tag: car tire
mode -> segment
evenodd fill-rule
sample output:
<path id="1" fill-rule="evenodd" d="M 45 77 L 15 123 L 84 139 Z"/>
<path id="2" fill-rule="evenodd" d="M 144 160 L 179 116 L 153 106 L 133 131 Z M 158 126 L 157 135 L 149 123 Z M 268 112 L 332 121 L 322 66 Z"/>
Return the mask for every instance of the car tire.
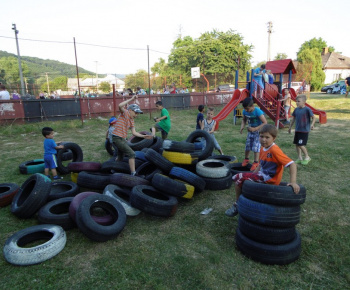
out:
<path id="1" fill-rule="evenodd" d="M 128 187 L 132 188 L 133 187 L 137 185 L 149 185 L 150 183 L 151 182 L 143 178 L 137 176 L 133 176 L 129 174 L 119 173 L 114 173 L 116 174 L 112 174 L 110 178 L 110 184 L 111 184 Z"/>
<path id="2" fill-rule="evenodd" d="M 213 178 L 201 177 L 204 179 L 206 186 L 205 184 L 205 189 L 212 190 L 222 190 L 229 189 L 232 185 L 233 181 L 232 180 L 232 175 L 230 172 L 229 175 L 225 177 L 221 178 Z"/>
<path id="3" fill-rule="evenodd" d="M 250 163 L 243 167 L 242 164 L 243 163 L 233 163 L 232 165 L 231 163 L 230 169 L 231 167 L 231 172 L 233 176 L 239 173 L 250 172 L 250 167 L 251 169 L 252 164 L 250 164 Z"/>
<path id="4" fill-rule="evenodd" d="M 183 197 L 185 196 L 190 198 L 192 197 L 194 192 L 194 188 L 193 186 L 182 181 L 178 181 L 171 178 L 167 176 L 160 174 L 156 173 L 158 174 L 155 174 L 152 180 L 152 186 L 161 192 L 165 193 L 166 194 L 177 197 Z"/>
<path id="5" fill-rule="evenodd" d="M 141 138 L 136 136 L 132 136 L 127 142 L 128 146 L 134 151 L 140 151 L 144 148 L 149 148 L 153 143 L 153 139 L 149 139 Z M 139 133 L 150 135 L 150 132 L 142 131 Z"/>
<path id="6" fill-rule="evenodd" d="M 29 218 L 33 216 L 46 202 L 50 193 L 51 188 L 52 184 L 50 179 L 44 175 L 37 173 L 31 176 L 23 183 L 18 191 L 14 197 L 12 201 L 11 208 L 11 212 L 15 215 L 20 218 Z"/>
<path id="7" fill-rule="evenodd" d="M 204 179 L 197 175 L 185 169 L 178 167 L 173 167 L 169 174 L 169 176 L 173 178 L 177 178 L 194 186 L 197 193 L 198 192 L 202 192 L 205 188 L 205 183 Z"/>
<path id="8" fill-rule="evenodd" d="M 79 188 L 77 184 L 71 181 L 62 181 L 58 182 L 52 182 L 52 184 L 48 198 L 48 202 L 49 201 L 66 197 L 73 197 L 79 193 Z"/>
<path id="9" fill-rule="evenodd" d="M 136 169 L 136 175 L 140 176 L 143 175 L 146 180 L 151 181 L 155 173 L 162 173 L 161 169 L 160 169 L 153 163 L 148 161 L 146 162 L 145 162 Z"/>
<path id="10" fill-rule="evenodd" d="M 190 133 L 186 140 L 186 142 L 195 143 L 197 139 L 197 138 L 201 138 L 203 137 L 206 141 L 206 145 L 205 149 L 199 152 L 198 160 L 200 161 L 203 160 L 207 159 L 212 153 L 214 148 L 214 143 L 213 139 L 208 132 L 198 129 Z"/>
<path id="11" fill-rule="evenodd" d="M 116 155 L 116 151 L 115 153 L 116 149 L 113 146 L 109 139 L 106 139 L 105 144 L 105 148 L 109 155 L 114 156 Z"/>
<path id="12" fill-rule="evenodd" d="M 14 234 L 6 240 L 3 250 L 4 256 L 6 261 L 12 264 L 21 266 L 38 264 L 47 260 L 55 256 L 62 251 L 66 243 L 66 234 L 62 227 L 54 225 L 35 225 L 19 231 Z M 23 247 L 27 244 L 38 240 L 47 240 L 46 242 L 32 247 Z"/>
<path id="13" fill-rule="evenodd" d="M 296 231 L 295 238 L 291 242 L 283 244 L 277 245 L 266 244 L 257 242 L 252 240 L 247 237 L 237 228 L 236 235 L 236 244 L 238 248 L 243 254 L 252 259 L 265 264 L 287 265 L 295 261 L 299 258 L 301 251 L 301 239 L 300 234 Z"/>
<path id="14" fill-rule="evenodd" d="M 57 153 L 57 168 L 58 172 L 62 174 L 66 174 L 70 173 L 70 172 L 65 164 L 63 164 L 63 160 L 62 155 L 69 150 L 72 152 L 73 156 L 72 162 L 82 162 L 83 160 L 83 152 L 81 148 L 78 144 L 70 142 L 63 142 L 65 143 L 60 143 L 64 145 L 64 149 L 59 149 Z"/>
<path id="15" fill-rule="evenodd" d="M 110 185 L 110 179 L 112 174 L 103 173 L 99 172 L 87 172 L 83 171 L 78 174 L 77 183 L 77 185 L 84 188 L 91 189 L 103 190 L 109 183 Z"/>
<path id="16" fill-rule="evenodd" d="M 109 196 L 96 194 L 85 198 L 81 203 L 78 208 L 76 214 L 76 220 L 78 228 L 90 239 L 94 241 L 100 242 L 104 242 L 112 239 L 117 237 L 124 228 L 126 223 L 126 214 L 124 209 L 122 205 L 115 199 Z M 107 214 L 113 218 L 110 223 L 103 225 L 96 222 L 93 218 L 91 214 L 94 208 L 100 208 L 104 210 Z"/>
<path id="17" fill-rule="evenodd" d="M 168 195 L 157 190 L 152 186 L 142 185 L 138 185 L 140 186 L 135 186 L 132 190 L 130 198 L 130 202 L 132 206 L 137 208 L 146 213 L 157 216 L 168 217 L 174 216 L 177 210 L 178 202 L 176 197 Z"/>
<path id="18" fill-rule="evenodd" d="M 38 219 L 41 224 L 52 224 L 61 226 L 65 230 L 71 229 L 75 227 L 75 223 L 69 214 L 69 208 L 72 201 L 74 197 L 67 197 L 58 199 L 49 202 L 42 207 L 41 208 L 38 213 Z"/>
<path id="19" fill-rule="evenodd" d="M 165 173 L 168 174 L 174 166 L 175 165 L 160 154 L 154 150 L 152 149 L 148 149 L 145 154 L 146 159 L 156 165 L 159 168 Z"/>
<path id="20" fill-rule="evenodd" d="M 281 183 L 280 185 L 276 185 L 260 183 L 253 182 L 248 180 L 243 183 L 242 192 L 243 195 L 251 200 L 257 201 L 263 203 L 278 205 L 287 205 L 291 206 L 296 205 L 300 205 L 305 202 L 306 194 L 306 190 L 304 186 L 300 184 L 300 192 L 297 194 L 295 194 L 292 187 L 285 185 L 288 183 Z"/>
<path id="21" fill-rule="evenodd" d="M 332 94 L 333 90 L 334 89 L 328 88 L 330 89 L 327 89 L 326 93 L 328 94 Z"/>
<path id="22" fill-rule="evenodd" d="M 95 172 L 100 170 L 101 168 L 101 163 L 99 162 L 70 162 L 67 167 L 70 173 L 71 172 L 78 173 L 82 171 Z"/>
<path id="23" fill-rule="evenodd" d="M 199 176 L 210 178 L 222 178 L 228 176 L 230 172 L 230 170 L 228 166 L 226 161 L 224 161 L 213 159 L 206 159 L 208 160 L 203 160 L 197 163 L 196 167 L 196 171 Z"/>
<path id="24" fill-rule="evenodd" d="M 195 149 L 194 143 L 182 141 L 164 140 L 163 143 L 163 149 L 169 151 L 185 153 L 192 153 L 196 150 Z"/>
<path id="25" fill-rule="evenodd" d="M 0 186 L 0 207 L 4 207 L 10 204 L 11 204 L 12 201 L 17 192 L 18 192 L 20 188 L 17 184 L 13 183 L 1 183 Z"/>
<path id="26" fill-rule="evenodd" d="M 233 165 L 234 164 L 238 162 L 237 158 L 235 157 L 237 156 L 221 155 L 213 155 L 215 156 L 210 156 L 205 160 L 214 159 L 219 160 L 227 162 L 228 167 L 231 168 Z"/>
<path id="27" fill-rule="evenodd" d="M 19 170 L 21 174 L 28 174 L 43 173 L 45 168 L 45 164 L 44 159 L 34 159 L 36 160 L 32 160 L 24 162 L 19 165 Z"/>
<path id="28" fill-rule="evenodd" d="M 115 172 L 122 173 L 126 173 L 130 174 L 130 167 L 128 163 L 120 161 L 110 160 L 103 163 L 102 163 L 100 171 L 104 173 L 110 173 Z"/>
<path id="29" fill-rule="evenodd" d="M 192 153 L 193 154 L 168 151 L 164 150 L 161 155 L 171 162 L 175 164 L 179 164 L 190 165 L 195 163 L 198 162 L 198 154 Z"/>
<path id="30" fill-rule="evenodd" d="M 254 201 L 249 199 L 242 195 L 238 198 L 238 211 L 240 215 L 245 219 L 254 223 L 267 226 L 276 227 L 290 227 L 294 226 L 299 223 L 300 219 L 300 206 L 280 206 L 267 204 Z"/>

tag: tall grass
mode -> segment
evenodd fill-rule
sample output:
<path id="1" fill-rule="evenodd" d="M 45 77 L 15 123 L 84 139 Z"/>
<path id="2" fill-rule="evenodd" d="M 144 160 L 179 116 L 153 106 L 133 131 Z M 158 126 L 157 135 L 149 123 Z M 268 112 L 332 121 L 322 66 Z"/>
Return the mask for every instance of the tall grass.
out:
<path id="1" fill-rule="evenodd" d="M 268 266 L 253 261 L 240 254 L 235 245 L 235 231 L 237 227 L 237 218 L 227 218 L 223 212 L 230 206 L 234 198 L 233 188 L 222 191 L 205 191 L 194 196 L 193 200 L 180 200 L 177 214 L 171 218 L 161 218 L 143 214 L 133 218 L 128 218 L 126 227 L 118 238 L 104 243 L 91 242 L 77 228 L 67 232 L 67 244 L 63 251 L 54 258 L 36 266 L 18 267 L 8 264 L 4 258 L 0 259 L 0 280 L 2 289 L 179 289 L 235 289 L 248 288 L 271 289 L 349 289 L 350 279 L 349 210 L 350 204 L 348 180 L 348 167 L 350 158 L 349 139 L 349 100 L 339 95 L 312 94 L 308 102 L 316 108 L 327 110 L 328 123 L 323 125 L 316 123 L 316 127 L 310 134 L 307 147 L 312 160 L 307 166 L 298 165 L 297 181 L 307 187 L 307 201 L 302 207 L 301 222 L 297 227 L 302 236 L 302 253 L 299 260 L 287 266 Z M 82 147 L 85 161 L 104 161 L 110 158 L 104 148 L 105 133 L 107 129 L 107 119 L 86 120 L 83 127 L 80 121 L 49 122 L 5 127 L 0 127 L 0 144 L 2 152 L 0 156 L 0 182 L 14 182 L 21 185 L 28 177 L 19 173 L 18 166 L 21 162 L 42 157 L 43 138 L 40 131 L 43 126 L 52 126 L 57 133 L 55 141 L 73 141 Z M 239 134 L 239 123 L 235 127 L 230 116 L 221 122 L 216 137 L 225 154 L 237 156 L 240 161 L 243 157 L 246 132 Z M 169 139 L 183 141 L 195 127 L 196 110 L 170 111 L 172 123 Z M 13 232 L 38 223 L 35 218 L 24 220 L 11 215 L 9 206 L 0 210 L 0 246 Z M 293 137 L 286 129 L 280 129 L 276 142 L 290 158 L 296 159 L 295 147 L 292 143 Z M 148 130 L 154 123 L 146 113 L 135 121 L 137 131 Z M 214 211 L 205 216 L 199 214 L 205 207 L 212 207 Z M 288 170 L 282 180 L 289 181 Z M 71 180 L 67 174 L 63 180 Z"/>

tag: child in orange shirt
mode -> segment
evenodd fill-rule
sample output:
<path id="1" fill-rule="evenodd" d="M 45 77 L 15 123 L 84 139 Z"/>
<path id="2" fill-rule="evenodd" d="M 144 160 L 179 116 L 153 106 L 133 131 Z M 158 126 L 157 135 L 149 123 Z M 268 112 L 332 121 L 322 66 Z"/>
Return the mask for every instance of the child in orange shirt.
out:
<path id="1" fill-rule="evenodd" d="M 278 146 L 274 142 L 277 136 L 278 131 L 276 127 L 270 124 L 266 124 L 261 128 L 259 138 L 262 147 L 260 151 L 260 161 L 258 167 L 252 172 L 246 172 L 237 174 L 232 177 L 235 183 L 236 200 L 230 209 L 226 210 L 225 215 L 232 217 L 238 214 L 237 206 L 237 202 L 242 190 L 243 183 L 246 179 L 254 182 L 278 185 L 280 184 L 282 178 L 284 167 L 290 167 L 290 181 L 287 185 L 293 188 L 294 193 L 298 194 L 300 190 L 300 186 L 296 183 L 297 167 L 293 160 L 286 156 Z"/>

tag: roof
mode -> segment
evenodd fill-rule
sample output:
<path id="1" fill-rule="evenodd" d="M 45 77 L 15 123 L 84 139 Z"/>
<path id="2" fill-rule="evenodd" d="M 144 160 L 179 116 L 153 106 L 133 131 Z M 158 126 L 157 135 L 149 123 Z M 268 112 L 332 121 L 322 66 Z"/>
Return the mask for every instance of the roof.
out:
<path id="1" fill-rule="evenodd" d="M 266 70 L 272 70 L 270 71 L 274 74 L 281 74 L 279 73 L 285 74 L 289 74 L 289 71 L 292 70 L 292 74 L 296 74 L 296 70 L 292 60 L 290 59 L 284 59 L 282 60 L 268 61 L 266 64 Z"/>
<path id="2" fill-rule="evenodd" d="M 338 53 L 334 52 L 328 52 L 330 53 L 325 53 L 321 55 L 323 69 L 350 69 L 350 58 L 342 55 Z"/>

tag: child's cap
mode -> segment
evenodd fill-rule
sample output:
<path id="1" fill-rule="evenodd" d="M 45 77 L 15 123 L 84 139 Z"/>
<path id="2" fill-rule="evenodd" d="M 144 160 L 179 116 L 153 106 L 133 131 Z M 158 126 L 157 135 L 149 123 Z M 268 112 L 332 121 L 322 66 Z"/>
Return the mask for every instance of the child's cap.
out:
<path id="1" fill-rule="evenodd" d="M 113 124 L 117 122 L 117 118 L 115 117 L 111 117 L 109 120 L 109 124 Z"/>
<path id="2" fill-rule="evenodd" d="M 131 110 L 137 113 L 142 114 L 143 114 L 143 113 L 140 108 L 137 104 L 132 104 L 128 106 L 128 110 Z"/>

